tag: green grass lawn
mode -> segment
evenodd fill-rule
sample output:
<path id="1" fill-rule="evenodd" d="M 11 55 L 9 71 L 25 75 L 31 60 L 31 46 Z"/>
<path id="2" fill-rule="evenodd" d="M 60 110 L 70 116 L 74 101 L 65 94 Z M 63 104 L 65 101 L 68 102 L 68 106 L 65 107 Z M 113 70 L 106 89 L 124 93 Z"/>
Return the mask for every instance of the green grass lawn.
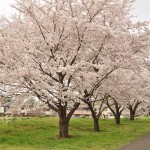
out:
<path id="1" fill-rule="evenodd" d="M 58 118 L 52 118 L 44 117 L 42 118 L 16 118 L 11 121 L 6 125 L 6 124 L 2 117 L 0 120 L 0 150 L 117 150 L 121 146 L 129 142 L 150 131 L 150 118 L 139 118 L 132 122 L 127 119 L 122 119 L 122 125 L 115 125 L 115 121 L 112 119 L 100 119 L 101 127 L 102 131 L 98 133 L 93 132 L 93 123 L 92 119 L 82 118 L 75 118 L 71 119 L 70 126 L 69 125 L 70 134 L 74 137 L 67 139 L 57 139 L 58 131 Z"/>

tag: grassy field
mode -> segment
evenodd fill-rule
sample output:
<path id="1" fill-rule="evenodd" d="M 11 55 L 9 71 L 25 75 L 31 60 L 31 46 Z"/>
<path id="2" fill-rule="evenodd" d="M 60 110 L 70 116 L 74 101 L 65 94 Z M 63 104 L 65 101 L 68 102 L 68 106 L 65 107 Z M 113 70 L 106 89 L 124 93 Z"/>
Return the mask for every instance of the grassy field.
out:
<path id="1" fill-rule="evenodd" d="M 93 124 L 92 119 L 82 118 L 73 118 L 70 123 L 69 130 L 70 128 L 70 134 L 74 137 L 67 139 L 57 139 L 58 131 L 58 118 L 48 118 L 44 117 L 42 118 L 16 118 L 11 121 L 6 125 L 6 124 L 3 118 L 0 119 L 0 150 L 117 150 L 121 146 L 150 131 L 150 118 L 141 118 L 131 122 L 127 119 L 122 119 L 122 125 L 115 125 L 115 121 L 112 119 L 100 119 L 102 131 L 98 133 L 93 132 Z"/>

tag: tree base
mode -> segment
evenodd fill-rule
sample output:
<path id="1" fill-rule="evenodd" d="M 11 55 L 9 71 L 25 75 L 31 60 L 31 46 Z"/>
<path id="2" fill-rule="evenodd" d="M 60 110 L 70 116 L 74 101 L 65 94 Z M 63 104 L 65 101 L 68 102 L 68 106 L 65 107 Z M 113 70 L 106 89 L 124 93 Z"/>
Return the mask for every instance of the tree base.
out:
<path id="1" fill-rule="evenodd" d="M 69 135 L 66 137 L 61 137 L 58 135 L 57 134 L 56 139 L 60 139 L 69 138 L 74 138 L 74 136 L 73 135 Z"/>

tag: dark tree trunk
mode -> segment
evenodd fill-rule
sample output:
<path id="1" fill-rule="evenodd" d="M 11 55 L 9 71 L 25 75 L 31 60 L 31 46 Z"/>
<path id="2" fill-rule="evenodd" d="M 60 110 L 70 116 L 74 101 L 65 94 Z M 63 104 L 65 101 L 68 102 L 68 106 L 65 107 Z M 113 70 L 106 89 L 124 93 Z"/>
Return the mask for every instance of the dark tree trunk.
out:
<path id="1" fill-rule="evenodd" d="M 130 120 L 132 120 L 133 121 L 135 116 L 135 112 L 134 114 L 133 110 L 130 110 Z"/>
<path id="2" fill-rule="evenodd" d="M 94 131 L 99 132 L 100 130 L 99 122 L 99 118 L 95 118 L 95 120 L 93 117 L 94 121 Z"/>
<path id="3" fill-rule="evenodd" d="M 69 125 L 69 121 L 65 119 L 61 119 L 60 117 L 59 124 L 60 132 L 59 133 L 59 137 L 63 138 L 67 138 L 69 135 L 68 129 Z"/>
<path id="4" fill-rule="evenodd" d="M 134 121 L 136 112 L 138 108 L 138 107 L 142 102 L 138 100 L 135 100 L 132 104 L 128 104 L 128 105 L 127 109 L 128 108 L 130 112 L 130 120 L 133 121 Z"/>
<path id="5" fill-rule="evenodd" d="M 115 116 L 116 124 L 120 124 L 120 115 L 118 114 Z"/>
<path id="6" fill-rule="evenodd" d="M 121 107 L 118 103 L 118 102 L 114 100 L 115 107 L 116 111 L 116 114 L 114 115 L 116 120 L 116 124 L 120 124 L 120 116 L 122 111 L 121 109 L 120 111 Z"/>
<path id="7" fill-rule="evenodd" d="M 87 102 L 85 102 L 88 106 L 91 112 L 94 123 L 94 131 L 99 132 L 100 131 L 99 120 L 99 116 L 95 114 L 97 113 L 95 112 L 91 102 L 89 101 Z"/>
<path id="8" fill-rule="evenodd" d="M 69 136 L 69 132 L 68 130 L 69 126 L 69 122 L 74 112 L 78 107 L 78 106 L 81 104 L 77 102 L 75 103 L 74 103 L 73 107 L 67 115 L 67 101 L 65 106 L 60 105 L 59 108 L 59 137 L 64 138 L 70 137 Z"/>
<path id="9" fill-rule="evenodd" d="M 61 104 L 60 104 L 58 108 L 59 108 L 59 137 L 63 138 L 67 138 L 69 134 L 68 132 L 69 120 L 68 118 L 67 120 L 67 101 L 63 107 Z"/>
<path id="10" fill-rule="evenodd" d="M 113 114 L 115 118 L 116 123 L 117 125 L 120 124 L 120 119 L 121 121 L 120 117 L 122 113 L 122 112 L 124 109 L 124 107 L 123 109 L 121 105 L 119 105 L 119 104 L 113 97 L 112 100 L 114 101 L 114 105 L 115 107 L 114 108 L 110 106 L 112 105 L 110 105 L 108 99 L 110 96 L 109 94 L 107 98 L 106 96 L 106 103 L 108 107 L 111 111 Z"/>
<path id="11" fill-rule="evenodd" d="M 130 120 L 133 121 L 134 121 L 134 117 L 136 116 L 130 114 Z"/>

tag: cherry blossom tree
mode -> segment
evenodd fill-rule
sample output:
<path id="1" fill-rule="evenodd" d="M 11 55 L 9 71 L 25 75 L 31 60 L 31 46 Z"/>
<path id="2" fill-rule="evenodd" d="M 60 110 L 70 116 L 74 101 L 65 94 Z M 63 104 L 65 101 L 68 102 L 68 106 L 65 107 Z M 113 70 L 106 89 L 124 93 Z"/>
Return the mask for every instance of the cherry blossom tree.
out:
<path id="1" fill-rule="evenodd" d="M 104 86 L 103 84 L 103 89 L 108 92 L 103 95 L 105 95 L 106 103 L 108 107 L 112 112 L 114 115 L 116 120 L 116 124 L 120 124 L 120 117 L 122 112 L 127 106 L 128 110 L 129 108 L 130 120 L 134 120 L 134 118 L 138 109 L 139 105 L 143 103 L 143 105 L 147 104 L 145 103 L 146 101 L 148 106 L 149 98 L 149 76 L 148 78 L 149 71 L 144 68 L 140 67 L 142 68 L 138 70 L 133 70 L 120 69 L 116 71 L 112 74 L 110 76 L 105 83 L 106 85 Z M 106 90 L 105 88 L 106 86 Z"/>
<path id="2" fill-rule="evenodd" d="M 149 71 L 145 68 L 143 68 L 138 75 L 136 74 L 130 76 L 130 80 L 125 82 L 128 84 L 128 89 L 126 89 L 123 93 L 122 91 L 122 96 L 125 98 L 126 102 L 125 104 L 129 110 L 130 114 L 130 120 L 134 120 L 134 117 L 139 114 L 143 112 L 140 112 L 149 105 Z"/>

